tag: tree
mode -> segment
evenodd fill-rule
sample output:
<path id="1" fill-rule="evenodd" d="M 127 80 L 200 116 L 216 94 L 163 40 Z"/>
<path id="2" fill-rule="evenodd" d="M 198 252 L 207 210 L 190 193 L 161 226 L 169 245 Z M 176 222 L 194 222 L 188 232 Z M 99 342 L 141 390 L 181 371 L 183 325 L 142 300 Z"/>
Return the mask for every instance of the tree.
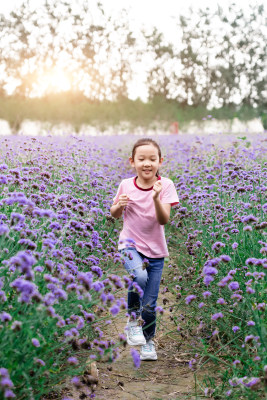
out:
<path id="1" fill-rule="evenodd" d="M 264 9 L 263 5 L 250 5 L 249 13 L 246 14 L 232 3 L 227 13 L 219 7 L 217 13 L 224 26 L 225 30 L 223 45 L 217 55 L 220 85 L 216 84 L 216 90 L 218 97 L 222 99 L 222 106 L 239 102 L 245 105 L 256 107 L 261 105 L 266 97 L 266 31 L 264 21 Z"/>
<path id="2" fill-rule="evenodd" d="M 154 26 L 152 32 L 148 33 L 143 31 L 144 36 L 146 40 L 146 52 L 150 59 L 150 64 L 148 69 L 146 85 L 147 84 L 149 99 L 151 100 L 156 97 L 162 97 L 165 99 L 170 99 L 171 97 L 172 82 L 174 73 L 173 70 L 174 59 L 175 59 L 174 49 L 171 43 L 166 42 L 162 33 L 160 32 Z"/>
<path id="3" fill-rule="evenodd" d="M 188 16 L 181 16 L 179 26 L 182 32 L 182 48 L 180 52 L 180 59 L 183 67 L 181 74 L 177 74 L 176 84 L 180 89 L 180 93 L 177 97 L 177 101 L 188 104 L 210 106 L 215 104 L 219 107 L 228 105 L 236 107 L 238 103 L 256 107 L 262 105 L 266 96 L 266 33 L 264 11 L 263 5 L 250 5 L 249 13 L 246 13 L 233 4 L 227 9 L 219 6 L 214 12 L 208 8 L 196 10 L 191 9 Z"/>
<path id="4" fill-rule="evenodd" d="M 15 93 L 22 96 L 37 95 L 46 95 L 53 91 L 62 89 L 58 83 L 63 80 L 63 73 L 66 80 L 66 88 L 75 92 L 82 92 L 89 98 L 93 100 L 115 100 L 119 97 L 128 97 L 128 83 L 132 78 L 132 64 L 136 60 L 135 38 L 129 27 L 125 12 L 120 14 L 120 19 L 106 15 L 100 2 L 95 5 L 86 2 L 73 6 L 70 0 L 63 1 L 47 0 L 37 9 L 31 9 L 29 3 L 23 3 L 17 11 L 11 13 L 10 18 L 1 17 L 0 22 L 1 31 L 0 38 L 1 61 L 4 68 L 2 87 L 7 88 L 8 82 L 12 82 L 15 87 Z M 46 83 L 52 81 L 51 85 Z"/>

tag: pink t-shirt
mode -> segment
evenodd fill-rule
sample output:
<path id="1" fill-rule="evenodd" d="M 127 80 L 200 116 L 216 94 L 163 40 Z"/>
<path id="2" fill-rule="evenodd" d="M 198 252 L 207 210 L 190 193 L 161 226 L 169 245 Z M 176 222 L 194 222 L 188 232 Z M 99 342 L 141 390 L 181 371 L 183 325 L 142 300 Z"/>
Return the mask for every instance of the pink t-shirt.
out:
<path id="1" fill-rule="evenodd" d="M 133 246 L 140 252 L 146 256 L 152 258 L 157 258 L 166 257 L 169 255 L 165 237 L 164 226 L 159 224 L 156 218 L 155 208 L 152 193 L 152 187 L 147 189 L 139 188 L 136 182 L 136 177 L 132 177 L 127 179 L 123 179 L 118 188 L 117 193 L 113 200 L 115 204 L 117 203 L 120 195 L 123 194 L 127 194 L 130 199 L 123 213 L 123 228 L 121 232 L 120 231 L 118 250 L 127 247 L 127 239 L 132 239 L 135 243 Z M 167 178 L 158 176 L 158 179 L 161 179 L 162 185 L 162 190 L 159 195 L 162 203 L 168 203 L 173 206 L 179 203 L 179 199 L 173 182 Z"/>

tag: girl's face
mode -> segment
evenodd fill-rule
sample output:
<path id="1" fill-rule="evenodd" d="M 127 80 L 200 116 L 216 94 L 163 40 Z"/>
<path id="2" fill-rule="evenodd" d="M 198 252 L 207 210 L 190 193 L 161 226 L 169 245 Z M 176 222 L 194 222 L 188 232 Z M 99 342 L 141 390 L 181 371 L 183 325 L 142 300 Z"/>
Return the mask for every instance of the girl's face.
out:
<path id="1" fill-rule="evenodd" d="M 138 177 L 148 181 L 152 180 L 155 176 L 159 167 L 162 165 L 163 159 L 162 157 L 160 160 L 158 150 L 153 144 L 146 144 L 148 145 L 143 145 L 136 148 L 136 151 L 133 160 L 131 156 L 129 159 L 131 166 L 134 167 L 137 173 Z"/>

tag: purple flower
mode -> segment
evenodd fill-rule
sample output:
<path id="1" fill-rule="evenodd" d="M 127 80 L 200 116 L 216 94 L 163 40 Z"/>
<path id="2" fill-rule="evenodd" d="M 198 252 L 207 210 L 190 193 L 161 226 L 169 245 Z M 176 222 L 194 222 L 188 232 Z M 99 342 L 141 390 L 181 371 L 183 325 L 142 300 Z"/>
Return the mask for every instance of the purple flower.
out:
<path id="1" fill-rule="evenodd" d="M 252 359 L 255 361 L 260 361 L 261 359 L 261 357 L 257 356 L 256 356 Z"/>
<path id="2" fill-rule="evenodd" d="M 35 359 L 35 361 L 36 363 L 42 365 L 40 366 L 44 366 L 47 364 L 41 359 Z"/>
<path id="3" fill-rule="evenodd" d="M 92 284 L 92 288 L 97 292 L 101 291 L 104 287 L 104 284 L 102 282 L 98 281 L 97 281 Z"/>
<path id="4" fill-rule="evenodd" d="M 74 385 L 74 386 L 78 388 L 81 387 L 81 382 L 79 377 L 75 376 L 76 377 L 73 377 L 71 381 Z"/>
<path id="5" fill-rule="evenodd" d="M 126 336 L 123 334 L 119 334 L 119 338 L 120 342 L 126 342 L 127 340 Z"/>
<path id="6" fill-rule="evenodd" d="M 93 231 L 92 234 L 91 239 L 94 247 L 96 247 L 98 245 L 99 239 L 99 233 L 97 231 Z"/>
<path id="7" fill-rule="evenodd" d="M 260 302 L 257 306 L 257 309 L 263 311 L 265 310 L 266 305 L 263 301 L 261 304 Z"/>
<path id="8" fill-rule="evenodd" d="M 13 391 L 9 389 L 5 390 L 4 394 L 4 398 L 14 398 L 16 397 Z"/>
<path id="9" fill-rule="evenodd" d="M 246 291 L 246 292 L 250 294 L 254 294 L 255 292 L 255 290 L 249 286 L 247 286 Z"/>
<path id="10" fill-rule="evenodd" d="M 198 304 L 198 307 L 201 308 L 206 305 L 204 304 L 206 303 L 202 302 Z"/>
<path id="11" fill-rule="evenodd" d="M 132 348 L 131 351 L 131 356 L 132 356 L 135 367 L 135 368 L 139 368 L 141 364 L 139 352 L 136 350 Z"/>
<path id="12" fill-rule="evenodd" d="M 219 298 L 217 301 L 217 304 L 224 305 L 226 305 L 227 304 L 223 298 Z"/>
<path id="13" fill-rule="evenodd" d="M 204 284 L 207 286 L 215 279 L 210 275 L 206 275 L 203 280 Z"/>
<path id="14" fill-rule="evenodd" d="M 222 278 L 222 279 L 218 284 L 219 287 L 225 287 L 226 285 L 232 278 L 231 276 L 227 275 L 226 277 Z"/>
<path id="15" fill-rule="evenodd" d="M 99 277 L 101 278 L 103 274 L 103 273 L 102 269 L 98 266 L 92 266 L 91 269 L 91 271 L 96 273 L 98 276 Z"/>
<path id="16" fill-rule="evenodd" d="M 235 241 L 232 245 L 232 248 L 235 249 L 238 247 L 238 243 L 236 242 Z"/>
<path id="17" fill-rule="evenodd" d="M 25 219 L 25 216 L 19 213 L 13 212 L 12 212 L 10 217 L 11 225 L 17 224 L 20 223 L 24 223 Z"/>
<path id="18" fill-rule="evenodd" d="M 83 328 L 84 328 L 85 325 L 84 320 L 80 315 L 78 318 L 77 329 L 79 330 Z"/>
<path id="19" fill-rule="evenodd" d="M 236 359 L 238 360 L 234 360 L 233 363 L 233 365 L 236 365 L 241 363 L 240 360 Z"/>
<path id="20" fill-rule="evenodd" d="M 204 291 L 206 292 L 202 292 L 204 293 L 202 294 L 205 299 L 209 297 L 210 295 L 211 297 L 211 292 L 209 291 Z"/>
<path id="21" fill-rule="evenodd" d="M 0 170 L 4 170 L 8 169 L 8 165 L 4 163 L 0 165 Z"/>
<path id="22" fill-rule="evenodd" d="M 260 383 L 262 381 L 260 380 L 262 379 L 258 378 L 252 377 L 254 378 L 251 378 L 249 382 L 243 384 L 247 387 L 250 388 Z"/>
<path id="23" fill-rule="evenodd" d="M 3 322 L 11 321 L 12 319 L 12 317 L 9 313 L 3 312 L 0 314 L 0 320 Z"/>
<path id="24" fill-rule="evenodd" d="M 7 234 L 9 231 L 9 227 L 5 224 L 0 224 L 0 236 Z"/>
<path id="25" fill-rule="evenodd" d="M 130 238 L 126 238 L 126 239 L 123 240 L 125 241 L 121 241 L 125 244 L 126 244 L 127 247 L 127 244 L 129 248 L 131 246 L 135 246 L 135 244 L 136 244 L 134 239 Z"/>
<path id="26" fill-rule="evenodd" d="M 192 301 L 197 298 L 196 297 L 195 295 L 190 295 L 188 296 L 187 296 L 185 300 L 186 304 L 190 304 L 191 302 Z"/>
<path id="27" fill-rule="evenodd" d="M 235 325 L 232 329 L 235 334 L 238 330 L 240 330 L 240 327 L 236 326 Z"/>
<path id="28" fill-rule="evenodd" d="M 245 262 L 246 265 L 255 265 L 257 261 L 257 259 L 252 257 L 250 258 L 248 258 Z"/>
<path id="29" fill-rule="evenodd" d="M 139 286 L 137 282 L 133 282 L 132 287 L 133 285 L 133 291 L 135 291 L 140 295 L 138 296 L 143 297 L 144 292 L 143 291 L 141 287 Z"/>
<path id="30" fill-rule="evenodd" d="M 125 285 L 128 289 L 131 285 L 132 281 L 129 277 L 124 275 L 123 277 L 124 283 L 125 281 Z"/>
<path id="31" fill-rule="evenodd" d="M 244 223 L 253 222 L 258 222 L 258 218 L 251 214 L 251 215 L 241 217 L 241 221 Z"/>
<path id="32" fill-rule="evenodd" d="M 203 274 L 206 275 L 214 275 L 218 273 L 218 270 L 215 268 L 211 266 L 205 266 L 203 269 Z"/>
<path id="33" fill-rule="evenodd" d="M 238 301 L 242 301 L 240 300 L 244 297 L 241 295 L 236 293 L 232 295 L 231 298 L 232 299 L 237 299 Z"/>
<path id="34" fill-rule="evenodd" d="M 237 229 L 233 229 L 232 228 L 231 233 L 237 233 L 235 234 L 239 233 L 239 230 Z"/>
<path id="35" fill-rule="evenodd" d="M 231 261 L 231 257 L 227 255 L 221 255 L 220 257 L 221 261 L 226 262 L 230 262 Z"/>
<path id="36" fill-rule="evenodd" d="M 190 369 L 194 369 L 194 364 L 196 363 L 196 359 L 192 358 L 194 359 L 192 359 L 189 361 L 189 365 L 188 365 Z"/>
<path id="37" fill-rule="evenodd" d="M 24 251 L 20 251 L 17 255 L 11 258 L 9 262 L 11 267 L 19 268 L 22 273 L 25 273 L 27 278 L 31 279 L 33 275 L 32 271 L 31 270 L 32 266 L 36 263 L 36 258 Z"/>
<path id="38" fill-rule="evenodd" d="M 0 290 L 0 301 L 1 301 L 5 302 L 7 299 L 7 297 L 4 291 Z"/>
<path id="39" fill-rule="evenodd" d="M 118 305 L 113 305 L 110 309 L 111 314 L 114 315 L 114 316 L 118 314 L 120 310 L 120 307 L 116 306 Z"/>
<path id="40" fill-rule="evenodd" d="M 38 339 L 34 338 L 32 340 L 32 344 L 36 347 L 40 347 L 40 344 Z"/>
<path id="41" fill-rule="evenodd" d="M 78 363 L 78 361 L 76 357 L 69 357 L 68 360 L 67 360 L 70 365 L 77 365 Z"/>
<path id="42" fill-rule="evenodd" d="M 0 376 L 3 377 L 8 377 L 9 375 L 9 373 L 7 369 L 2 367 L 0 369 Z"/>
<path id="43" fill-rule="evenodd" d="M 217 253 L 220 249 L 221 248 L 225 247 L 225 244 L 221 242 L 215 242 L 212 246 L 212 250 L 216 251 Z"/>
<path id="44" fill-rule="evenodd" d="M 254 340 L 254 335 L 247 335 L 245 338 L 245 343 L 249 343 L 252 342 L 253 338 Z"/>
<path id="45" fill-rule="evenodd" d="M 247 322 L 247 326 L 255 326 L 255 322 L 251 320 Z"/>
<path id="46" fill-rule="evenodd" d="M 10 376 L 6 376 L 2 378 L 0 382 L 0 386 L 4 387 L 5 388 L 10 388 L 14 387 L 14 384 L 13 383 L 9 377 Z"/>
<path id="47" fill-rule="evenodd" d="M 237 271 L 235 268 L 234 270 L 230 270 L 228 273 L 228 276 L 232 277 L 232 275 L 235 275 Z"/>
<path id="48" fill-rule="evenodd" d="M 223 318 L 223 314 L 220 312 L 218 313 L 216 313 L 211 316 L 212 321 L 213 320 L 216 320 L 220 318 Z"/>
<path id="49" fill-rule="evenodd" d="M 232 282 L 228 285 L 229 290 L 230 289 L 231 290 L 235 290 L 239 289 L 239 285 L 238 282 L 234 281 Z"/>
<path id="50" fill-rule="evenodd" d="M 20 331 L 22 327 L 22 322 L 20 321 L 14 321 L 12 325 L 11 324 L 11 329 L 15 331 Z"/>

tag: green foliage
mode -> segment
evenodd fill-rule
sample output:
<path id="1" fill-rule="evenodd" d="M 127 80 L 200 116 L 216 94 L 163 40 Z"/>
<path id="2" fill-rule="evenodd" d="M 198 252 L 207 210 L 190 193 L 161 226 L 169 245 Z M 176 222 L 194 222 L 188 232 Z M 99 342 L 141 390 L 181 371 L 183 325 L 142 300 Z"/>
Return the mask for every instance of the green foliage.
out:
<path id="1" fill-rule="evenodd" d="M 121 221 L 114 221 L 108 210 L 121 177 L 128 177 L 129 169 L 128 158 L 129 146 L 136 138 L 130 136 L 105 138 L 39 138 L 13 137 L 0 140 L 1 191 L 0 200 L 1 233 L 0 238 L 0 300 L 4 310 L 12 319 L 7 318 L 1 314 L 0 334 L 1 352 L 1 367 L 8 369 L 18 399 L 25 400 L 33 398 L 39 400 L 68 377 L 82 374 L 87 356 L 94 355 L 100 360 L 103 354 L 109 362 L 116 357 L 116 343 L 109 341 L 109 329 L 104 329 L 107 321 L 113 317 L 110 306 L 116 304 L 122 288 L 126 289 L 114 275 L 121 267 L 116 248 Z M 174 304 L 168 304 L 171 319 L 177 326 L 178 341 L 188 339 L 194 363 L 199 369 L 212 359 L 212 370 L 202 383 L 205 394 L 218 399 L 264 399 L 264 378 L 266 359 L 265 273 L 266 263 L 266 203 L 264 181 L 266 158 L 263 135 L 249 141 L 245 135 L 235 138 L 214 135 L 212 145 L 194 136 L 189 138 L 163 137 L 158 139 L 167 156 L 160 172 L 174 181 L 181 203 L 172 210 L 170 223 L 165 228 L 170 255 L 162 283 L 164 287 L 162 293 L 171 292 L 176 298 Z M 95 270 L 91 283 L 106 282 L 102 293 L 80 280 L 75 280 L 78 274 L 92 271 L 97 257 L 103 273 L 100 277 Z M 18 293 L 13 284 L 19 276 L 27 278 L 25 284 L 35 283 L 37 289 L 29 302 L 21 300 L 22 294 L 27 295 L 28 291 Z M 216 261 L 217 272 L 208 288 L 203 282 L 205 261 Z M 35 259 L 29 269 L 18 257 L 19 252 Z M 239 289 L 233 291 L 227 286 L 233 280 L 239 283 Z M 68 358 L 75 355 L 80 362 L 74 366 L 68 363 Z M 215 320 L 210 317 L 219 311 L 223 311 L 223 317 Z M 184 299 L 192 293 L 196 298 L 188 305 Z M 114 299 L 109 302 L 101 294 L 114 294 Z M 153 106 L 158 111 L 162 103 L 159 97 Z M 93 244 L 93 234 L 98 233 L 100 242 Z M 229 277 L 225 285 L 217 286 L 224 277 Z M 258 380 L 257 384 L 246 386 L 250 379 Z M 87 318 L 85 311 L 93 314 L 94 320 Z M 226 304 L 216 301 L 222 296 Z M 124 302 L 119 305 L 125 315 Z M 222 247 L 213 246 L 218 241 L 222 243 Z M 238 332 L 233 332 L 233 326 L 239 326 Z M 33 339 L 38 339 L 40 346 L 34 344 Z M 223 254 L 230 258 L 218 260 Z M 52 304 L 53 293 L 58 296 Z M 85 324 L 80 324 L 82 315 Z M 203 296 L 208 289 L 210 294 Z M 78 284 L 75 290 L 73 282 Z M 199 302 L 205 303 L 201 308 Z M 1 390 L 0 399 L 4 397 Z"/>
<path id="2" fill-rule="evenodd" d="M 156 129 L 159 123 L 161 127 L 165 125 L 167 132 L 171 123 L 178 120 L 181 130 L 183 125 L 193 120 L 200 121 L 208 115 L 219 120 L 238 118 L 243 121 L 260 117 L 266 125 L 266 114 L 259 109 L 247 106 L 239 107 L 226 107 L 218 109 L 207 110 L 204 106 L 197 107 L 184 105 L 172 100 L 167 100 L 162 96 L 155 96 L 152 102 L 144 103 L 140 99 L 133 101 L 128 99 L 124 99 L 116 102 L 90 102 L 84 95 L 74 96 L 72 93 L 55 95 L 43 98 L 22 98 L 13 96 L 5 97 L 0 97 L 0 119 L 4 119 L 8 121 L 13 132 L 16 133 L 20 130 L 21 123 L 26 119 L 56 124 L 62 122 L 72 124 L 78 132 L 83 124 L 93 125 L 103 129 L 109 126 L 117 126 L 123 121 L 130 124 L 124 128 L 129 130 L 134 127 L 141 126 Z"/>
<path id="3" fill-rule="evenodd" d="M 265 294 L 266 286 L 265 271 L 266 267 L 265 214 L 263 210 L 266 200 L 261 191 L 260 179 L 254 169 L 256 164 L 263 169 L 266 164 L 266 153 L 262 152 L 263 148 L 258 152 L 251 150 L 255 160 L 245 156 L 242 164 L 242 152 L 250 152 L 251 143 L 247 141 L 247 137 L 237 137 L 238 141 L 232 143 L 235 149 L 223 149 L 216 145 L 208 155 L 204 150 L 204 146 L 194 144 L 194 155 L 187 170 L 183 173 L 182 164 L 178 159 L 172 168 L 182 170 L 173 179 L 178 188 L 182 187 L 180 208 L 172 219 L 172 224 L 167 226 L 166 232 L 171 250 L 171 265 L 168 278 L 165 282 L 169 290 L 175 295 L 177 300 L 172 307 L 172 314 L 182 335 L 192 338 L 192 358 L 197 365 L 196 374 L 200 373 L 209 360 L 222 374 L 214 380 L 211 373 L 202 382 L 212 396 L 217 399 L 226 399 L 226 387 L 232 386 L 228 396 L 232 399 L 264 399 L 264 365 L 266 365 L 266 335 Z M 214 261 L 217 271 L 209 285 L 204 283 L 204 266 L 210 265 L 207 260 Z M 240 383 L 243 377 L 260 377 L 254 391 Z M 228 286 L 231 279 L 239 283 L 238 291 L 232 292 Z M 251 334 L 257 336 L 261 344 L 255 347 L 249 342 Z M 185 306 L 185 297 L 194 293 L 195 298 L 190 305 Z M 240 177 L 250 175 L 253 183 L 249 191 L 247 180 Z M 230 189 L 235 181 L 239 188 L 235 193 Z M 211 319 L 217 312 L 222 312 L 223 318 Z M 221 255 L 227 255 L 229 260 L 219 261 Z M 215 248 L 214 243 L 222 243 L 222 248 Z M 219 298 L 224 299 L 225 303 L 218 303 Z M 238 331 L 233 334 L 233 329 L 237 325 Z M 208 171 L 212 171 L 212 177 L 208 177 Z M 239 177 L 235 175 L 234 171 L 239 171 Z"/>

